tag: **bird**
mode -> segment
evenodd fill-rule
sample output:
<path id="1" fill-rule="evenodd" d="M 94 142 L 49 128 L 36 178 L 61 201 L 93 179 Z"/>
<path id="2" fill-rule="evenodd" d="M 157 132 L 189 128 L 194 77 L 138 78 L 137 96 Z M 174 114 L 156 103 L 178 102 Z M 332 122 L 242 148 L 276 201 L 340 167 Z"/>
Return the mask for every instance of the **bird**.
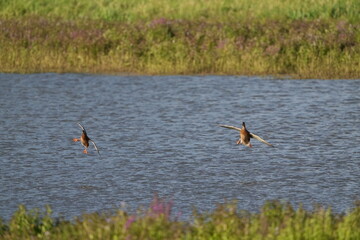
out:
<path id="1" fill-rule="evenodd" d="M 239 140 L 237 140 L 236 144 L 242 144 L 249 147 L 252 147 L 252 143 L 251 145 L 250 140 L 252 138 L 258 139 L 257 140 L 266 144 L 269 146 L 274 147 L 274 146 L 258 136 L 252 133 L 251 133 L 246 129 L 245 122 L 242 123 L 242 128 L 240 128 L 232 126 L 219 124 L 220 127 L 229 128 L 227 129 L 232 129 L 236 130 L 240 132 L 240 136 Z"/>
<path id="2" fill-rule="evenodd" d="M 78 124 L 82 130 L 82 134 L 80 138 L 73 138 L 74 143 L 75 142 L 80 141 L 82 145 L 83 145 L 85 149 L 84 149 L 83 153 L 87 154 L 88 153 L 87 149 L 89 146 L 89 141 L 93 144 L 95 149 L 100 156 L 99 148 L 98 150 L 96 143 L 93 140 L 89 138 L 85 129 L 78 121 L 77 125 Z"/>

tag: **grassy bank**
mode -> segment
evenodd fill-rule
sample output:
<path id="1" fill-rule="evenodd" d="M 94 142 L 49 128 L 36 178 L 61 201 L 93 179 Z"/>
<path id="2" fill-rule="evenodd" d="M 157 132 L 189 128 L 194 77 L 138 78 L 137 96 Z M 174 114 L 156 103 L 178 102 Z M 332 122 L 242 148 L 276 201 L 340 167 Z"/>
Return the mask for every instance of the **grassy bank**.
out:
<path id="1" fill-rule="evenodd" d="M 233 21 L 237 21 L 240 19 L 248 19 L 279 20 L 288 19 L 293 20 L 306 19 L 310 20 L 319 19 L 346 19 L 352 22 L 360 20 L 360 2 L 356 0 L 257 0 L 250 1 L 244 0 L 185 0 L 181 1 L 175 0 L 122 0 L 118 1 L 110 0 L 99 0 L 95 1 L 79 0 L 60 0 L 56 1 L 48 0 L 2 0 L 0 3 L 0 15 L 7 17 L 19 17 L 36 15 L 46 17 L 58 17 L 70 20 L 76 20 L 81 18 L 90 19 L 98 19 L 110 21 L 135 22 L 142 21 L 150 21 L 157 18 L 192 20 L 214 20 L 222 22 Z"/>
<path id="2" fill-rule="evenodd" d="M 301 207 L 295 208 L 288 204 L 275 201 L 268 202 L 256 213 L 237 210 L 236 204 L 219 205 L 214 211 L 207 213 L 194 213 L 190 221 L 181 221 L 171 214 L 172 202 L 155 197 L 147 211 L 139 211 L 131 216 L 122 210 L 118 210 L 114 213 L 102 214 L 97 213 L 84 215 L 71 221 L 56 219 L 51 216 L 51 209 L 49 208 L 42 212 L 37 210 L 28 210 L 21 205 L 8 224 L 0 221 L 0 239 L 7 239 L 140 239 L 249 239 L 286 239 L 303 240 L 312 239 L 316 240 L 339 239 L 360 239 L 360 206 L 356 206 L 345 214 L 335 214 L 329 209 L 316 207 L 312 210 L 305 210 Z"/>
<path id="3" fill-rule="evenodd" d="M 272 1 L 268 0 L 258 1 L 233 0 L 225 1 L 196 1 L 192 0 L 180 1 L 111 1 L 107 0 L 93 1 L 82 1 L 64 0 L 55 2 L 50 0 L 34 1 L 16 0 L 12 1 L 7 0 L 0 2 L 0 72 L 75 72 L 108 73 L 163 74 L 227 74 L 250 75 L 291 75 L 302 78 L 360 78 L 360 2 L 356 0 L 292 1 Z"/>

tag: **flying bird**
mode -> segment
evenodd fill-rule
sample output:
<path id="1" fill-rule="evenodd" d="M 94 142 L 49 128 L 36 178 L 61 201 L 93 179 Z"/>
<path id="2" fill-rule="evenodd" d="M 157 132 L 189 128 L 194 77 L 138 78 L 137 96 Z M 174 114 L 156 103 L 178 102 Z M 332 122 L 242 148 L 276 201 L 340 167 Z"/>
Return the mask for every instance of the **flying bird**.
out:
<path id="1" fill-rule="evenodd" d="M 252 147 L 252 144 L 250 143 L 250 139 L 253 138 L 268 145 L 272 147 L 274 147 L 274 146 L 258 136 L 252 133 L 251 133 L 246 129 L 245 122 L 242 123 L 242 128 L 226 125 L 222 125 L 220 124 L 219 126 L 230 129 L 232 129 L 236 130 L 240 132 L 240 137 L 236 144 L 242 144 L 249 147 Z"/>
<path id="2" fill-rule="evenodd" d="M 99 149 L 97 147 L 95 142 L 89 138 L 84 127 L 79 123 L 77 123 L 80 127 L 82 130 L 82 134 L 80 138 L 74 138 L 73 141 L 75 142 L 80 141 L 81 143 L 84 147 L 85 148 L 83 152 L 86 154 L 88 153 L 87 150 L 87 149 L 89 146 L 89 141 L 93 144 L 95 149 L 100 156 L 100 154 Z"/>

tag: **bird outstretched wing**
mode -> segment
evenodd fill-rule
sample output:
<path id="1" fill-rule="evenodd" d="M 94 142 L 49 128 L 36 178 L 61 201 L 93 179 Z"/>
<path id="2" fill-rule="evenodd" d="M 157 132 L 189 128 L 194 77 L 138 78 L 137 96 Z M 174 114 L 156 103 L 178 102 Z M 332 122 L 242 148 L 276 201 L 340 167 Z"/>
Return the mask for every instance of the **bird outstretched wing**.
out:
<path id="1" fill-rule="evenodd" d="M 86 132 L 85 128 L 78 122 L 79 123 L 77 123 L 84 132 Z"/>
<path id="2" fill-rule="evenodd" d="M 254 138 L 259 141 L 268 145 L 272 147 L 274 147 L 274 146 L 266 141 L 260 137 L 252 133 L 250 133 L 250 135 L 253 139 Z"/>
<path id="3" fill-rule="evenodd" d="M 98 153 L 100 156 L 100 153 L 98 148 L 96 144 L 93 140 L 89 139 L 89 141 L 93 144 L 95 149 Z"/>
<path id="4" fill-rule="evenodd" d="M 220 127 L 222 127 L 235 130 L 239 131 L 242 129 L 234 126 L 226 125 L 219 124 Z"/>

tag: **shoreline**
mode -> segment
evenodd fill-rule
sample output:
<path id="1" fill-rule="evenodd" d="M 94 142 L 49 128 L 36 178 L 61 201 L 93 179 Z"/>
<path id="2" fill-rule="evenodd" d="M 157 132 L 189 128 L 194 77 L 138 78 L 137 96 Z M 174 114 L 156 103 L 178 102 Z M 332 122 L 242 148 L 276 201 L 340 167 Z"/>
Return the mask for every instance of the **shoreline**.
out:
<path id="1" fill-rule="evenodd" d="M 115 72 L 83 71 L 75 72 L 77 71 L 31 71 L 27 72 L 19 71 L 0 71 L 0 74 L 25 74 L 23 75 L 30 74 L 74 74 L 97 75 L 120 76 L 153 76 L 200 76 L 198 77 L 205 76 L 222 76 L 226 77 L 228 76 L 251 77 L 257 77 L 265 79 L 290 80 L 360 80 L 360 76 L 356 77 L 348 78 L 332 76 L 331 78 L 317 78 L 309 76 L 310 77 L 299 77 L 298 75 L 286 74 L 232 74 L 210 73 L 166 73 L 160 74 L 154 73 L 148 74 L 150 73 L 132 72 Z"/>

